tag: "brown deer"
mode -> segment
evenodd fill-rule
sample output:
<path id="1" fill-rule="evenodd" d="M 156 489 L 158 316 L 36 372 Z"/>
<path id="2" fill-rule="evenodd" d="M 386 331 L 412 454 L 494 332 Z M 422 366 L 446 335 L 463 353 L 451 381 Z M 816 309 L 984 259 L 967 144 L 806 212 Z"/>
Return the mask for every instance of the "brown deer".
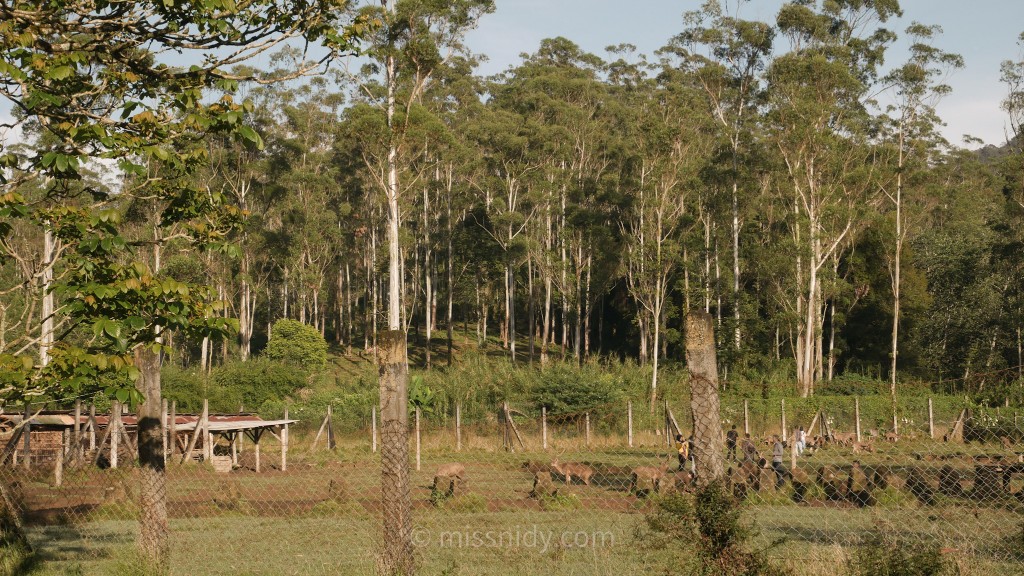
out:
<path id="1" fill-rule="evenodd" d="M 667 460 L 664 464 L 659 467 L 653 466 L 641 466 L 633 468 L 629 489 L 630 493 L 638 492 L 641 484 L 649 483 L 653 492 L 661 492 L 661 485 L 665 480 L 671 467 L 671 461 Z"/>
<path id="2" fill-rule="evenodd" d="M 460 463 L 448 463 L 439 466 L 435 474 L 432 489 L 436 491 L 441 488 L 441 484 L 446 480 L 448 484 L 445 488 L 450 496 L 457 490 L 458 485 L 466 479 L 466 471 L 464 465 Z"/>
<path id="3" fill-rule="evenodd" d="M 581 463 L 569 462 L 564 463 L 559 461 L 560 455 L 551 462 L 551 469 L 565 478 L 566 485 L 571 484 L 572 478 L 575 477 L 583 481 L 585 485 L 590 486 L 590 479 L 593 475 L 594 471 L 590 466 Z"/>

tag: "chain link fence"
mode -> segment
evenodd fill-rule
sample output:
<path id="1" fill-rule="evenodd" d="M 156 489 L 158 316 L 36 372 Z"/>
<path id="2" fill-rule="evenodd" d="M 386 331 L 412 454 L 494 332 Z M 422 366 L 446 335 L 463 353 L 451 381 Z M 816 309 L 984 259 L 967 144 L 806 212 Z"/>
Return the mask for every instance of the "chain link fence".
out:
<path id="1" fill-rule="evenodd" d="M 901 397 L 893 431 L 893 405 L 889 397 L 833 397 L 777 399 L 721 398 L 722 431 L 736 430 L 736 442 L 726 441 L 729 487 L 745 504 L 743 513 L 757 526 L 756 543 L 798 574 L 841 574 L 852 552 L 881 535 L 933 545 L 968 574 L 1023 572 L 1024 444 L 1016 410 L 970 410 L 953 397 Z M 680 456 L 677 434 L 686 439 L 692 429 L 687 398 L 655 405 L 605 405 L 577 414 L 552 414 L 513 404 L 496 405 L 481 417 L 463 422 L 461 406 L 410 414 L 409 493 L 412 508 L 411 541 L 420 574 L 588 573 L 617 574 L 657 570 L 671 559 L 667 551 L 645 546 L 641 528 L 654 500 L 693 488 L 692 460 Z M 377 414 L 367 413 L 361 422 L 340 422 L 325 414 L 169 415 L 164 421 L 167 461 L 166 488 L 172 574 L 374 574 L 379 568 L 384 521 L 391 504 L 382 498 L 380 449 L 387 440 Z M 4 456 L 0 480 L 40 558 L 37 574 L 130 574 L 139 533 L 140 471 L 136 464 L 135 416 L 115 408 L 90 411 L 84 404 L 76 421 L 73 411 L 49 412 L 2 416 Z M 773 466 L 774 436 L 785 437 L 781 477 Z M 802 427 L 806 443 L 795 446 Z"/>

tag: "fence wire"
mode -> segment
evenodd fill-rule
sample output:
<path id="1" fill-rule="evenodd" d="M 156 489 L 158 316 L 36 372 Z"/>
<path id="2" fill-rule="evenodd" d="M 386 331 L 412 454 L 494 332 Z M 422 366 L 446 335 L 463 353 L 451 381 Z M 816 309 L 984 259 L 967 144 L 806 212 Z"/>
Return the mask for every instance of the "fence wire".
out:
<path id="1" fill-rule="evenodd" d="M 756 542 L 798 574 L 838 574 L 855 551 L 883 537 L 936 546 L 967 574 L 1024 572 L 1022 525 L 1024 506 L 1024 426 L 1013 409 L 971 411 L 948 399 L 907 398 L 896 407 L 896 426 L 889 398 L 722 399 L 722 433 L 735 429 L 736 441 L 725 440 L 728 485 L 757 529 Z M 408 448 L 411 527 L 391 526 L 409 537 L 420 574 L 584 573 L 617 574 L 655 570 L 671 559 L 671 552 L 644 545 L 643 520 L 659 497 L 693 490 L 693 461 L 684 454 L 693 423 L 686 405 L 670 402 L 650 412 L 648 406 L 607 405 L 577 415 L 542 415 L 525 406 L 496 405 L 487 417 L 462 423 L 451 413 L 421 413 L 418 426 L 411 415 Z M 385 527 L 396 522 L 393 503 L 382 495 L 382 480 L 401 472 L 383 469 L 380 452 L 398 433 L 377 431 L 370 413 L 359 423 L 332 421 L 305 413 L 302 420 L 264 420 L 254 415 L 213 415 L 204 420 L 202 415 L 179 415 L 165 426 L 167 445 L 166 501 L 170 532 L 170 565 L 172 574 L 373 574 L 380 570 Z M 136 561 L 142 477 L 138 468 L 132 415 L 80 420 L 77 430 L 70 415 L 42 412 L 26 427 L 8 421 L 0 479 L 41 559 L 39 574 L 119 574 Z"/>

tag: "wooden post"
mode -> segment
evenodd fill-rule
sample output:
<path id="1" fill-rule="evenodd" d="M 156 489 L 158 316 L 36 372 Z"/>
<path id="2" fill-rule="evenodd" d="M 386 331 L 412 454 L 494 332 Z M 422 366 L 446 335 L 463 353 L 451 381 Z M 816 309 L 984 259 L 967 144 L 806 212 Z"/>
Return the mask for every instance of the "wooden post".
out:
<path id="1" fill-rule="evenodd" d="M 73 449 L 72 454 L 72 462 L 77 464 L 80 460 L 82 456 L 82 428 L 80 420 L 81 418 L 81 400 L 76 400 L 74 410 L 74 425 L 72 439 L 72 445 Z"/>
<path id="2" fill-rule="evenodd" d="M 375 407 L 371 407 L 371 452 L 376 454 L 377 448 L 377 415 L 378 407 L 374 406 Z"/>
<path id="3" fill-rule="evenodd" d="M 456 445 L 456 450 L 459 451 L 461 450 L 462 440 L 461 417 L 461 403 L 456 402 L 455 419 Z"/>
<path id="4" fill-rule="evenodd" d="M 588 449 L 590 446 L 590 439 L 591 435 L 590 422 L 590 413 L 586 411 L 585 416 L 585 445 Z"/>
<path id="5" fill-rule="evenodd" d="M 791 472 L 796 469 L 797 465 L 797 443 L 793 441 L 790 445 L 790 459 L 791 463 L 790 470 Z"/>
<path id="6" fill-rule="evenodd" d="M 231 462 L 233 467 L 238 465 L 238 460 L 237 441 L 240 436 L 240 432 L 233 432 L 230 436 Z"/>
<path id="7" fill-rule="evenodd" d="M 672 445 L 671 425 L 669 418 L 669 411 L 668 402 L 666 399 L 664 402 L 664 422 L 663 429 L 666 445 L 667 448 L 671 449 Z"/>
<path id="8" fill-rule="evenodd" d="M 743 403 L 744 417 L 744 434 L 750 434 L 749 419 L 749 413 L 748 400 L 744 399 Z"/>
<path id="9" fill-rule="evenodd" d="M 694 443 L 692 455 L 697 483 L 702 487 L 725 479 L 725 451 L 720 412 L 719 386 L 714 329 L 714 317 L 701 310 L 694 310 L 685 316 L 685 359 L 690 373 L 692 426 Z"/>
<path id="10" fill-rule="evenodd" d="M 209 463 L 212 459 L 213 452 L 212 439 L 209 428 L 209 412 L 208 399 L 203 399 L 202 423 L 203 434 L 202 438 L 204 443 L 204 461 Z"/>
<path id="11" fill-rule="evenodd" d="M 928 399 L 928 409 L 929 431 L 929 436 L 932 440 L 935 437 L 934 428 L 933 399 L 930 396 Z M 1016 427 L 1016 411 L 1014 414 L 1014 423 Z"/>
<path id="12" fill-rule="evenodd" d="M 55 458 L 54 475 L 54 485 L 59 488 L 62 484 L 63 474 L 63 468 L 64 458 L 62 454 L 60 454 Z M 68 438 L 68 433 L 67 429 L 62 429 L 61 433 L 62 437 L 62 442 Z"/>
<path id="13" fill-rule="evenodd" d="M 90 424 L 89 429 L 89 448 L 90 452 L 96 450 L 96 424 L 95 405 L 90 402 L 89 413 L 89 420 Z"/>
<path id="14" fill-rule="evenodd" d="M 286 421 L 283 425 L 281 432 L 281 471 L 287 471 L 287 453 L 290 441 L 289 425 Z M 284 411 L 284 420 L 289 420 L 289 412 L 287 406 Z"/>
<path id="15" fill-rule="evenodd" d="M 783 442 L 787 441 L 787 427 L 786 422 L 785 401 L 783 398 L 781 401 L 781 418 L 782 438 Z"/>
<path id="16" fill-rule="evenodd" d="M 239 432 L 238 436 L 237 445 L 238 453 L 239 455 L 243 454 L 245 434 L 240 432 Z M 240 405 L 239 414 L 244 414 L 244 405 Z"/>
<path id="17" fill-rule="evenodd" d="M 111 413 L 107 428 L 110 434 L 110 462 L 111 468 L 116 469 L 118 465 L 118 455 L 120 435 L 120 429 L 118 424 L 121 411 L 119 401 L 114 401 L 111 408 Z"/>
<path id="18" fill-rule="evenodd" d="M 336 440 L 333 431 L 333 412 L 332 405 L 328 403 L 327 412 L 327 443 L 328 449 L 332 450 L 336 448 Z"/>
<path id="19" fill-rule="evenodd" d="M 548 440 L 547 425 L 546 410 L 546 406 L 542 406 L 541 422 L 542 426 L 542 448 L 546 451 L 548 448 Z"/>
<path id="20" fill-rule="evenodd" d="M 632 405 L 631 401 L 627 401 L 627 441 L 628 447 L 633 448 L 633 416 Z"/>
<path id="21" fill-rule="evenodd" d="M 170 407 L 170 412 L 168 426 L 169 452 L 172 462 L 176 452 L 177 442 L 177 433 L 176 420 L 177 416 L 176 411 L 176 401 L 172 401 Z"/>
<path id="22" fill-rule="evenodd" d="M 163 398 L 161 401 L 161 420 L 160 424 L 161 444 L 162 442 L 161 452 L 165 466 L 168 458 L 167 451 L 169 442 L 168 435 L 168 412 L 169 408 L 167 399 Z"/>
<path id="23" fill-rule="evenodd" d="M 420 426 L 421 416 L 421 409 L 417 406 L 415 409 L 415 447 L 416 455 L 415 453 L 416 470 L 421 471 L 421 430 Z"/>
<path id="24" fill-rule="evenodd" d="M 26 402 L 24 409 L 23 424 L 24 433 L 23 434 L 23 457 L 22 464 L 28 470 L 31 466 L 31 414 L 29 404 Z"/>
<path id="25" fill-rule="evenodd" d="M 855 433 L 857 442 L 861 442 L 862 438 L 861 429 L 860 413 L 859 404 L 859 397 L 855 397 Z"/>
<path id="26" fill-rule="evenodd" d="M 253 436 L 254 444 L 255 466 L 255 470 L 258 474 L 261 470 L 261 456 L 260 441 L 263 431 L 264 430 L 260 428 L 256 428 L 254 431 L 254 438 Z"/>

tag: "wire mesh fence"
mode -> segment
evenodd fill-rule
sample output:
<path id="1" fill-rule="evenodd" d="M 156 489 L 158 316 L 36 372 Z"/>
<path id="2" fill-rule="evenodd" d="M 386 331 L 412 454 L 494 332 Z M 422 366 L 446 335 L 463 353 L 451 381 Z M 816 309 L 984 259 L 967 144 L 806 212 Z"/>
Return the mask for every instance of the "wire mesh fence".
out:
<path id="1" fill-rule="evenodd" d="M 951 397 L 907 397 L 896 406 L 896 431 L 890 398 L 724 399 L 721 409 L 727 457 L 729 487 L 758 528 L 757 540 L 798 574 L 836 574 L 854 550 L 882 534 L 936 546 L 970 573 L 1020 573 L 1023 566 L 1024 442 L 1014 409 L 969 409 Z M 426 574 L 587 573 L 608 574 L 652 570 L 669 560 L 664 551 L 645 547 L 639 530 L 654 500 L 694 489 L 693 461 L 685 453 L 692 424 L 688 405 L 674 400 L 651 407 L 626 403 L 602 406 L 576 414 L 548 414 L 546 410 L 503 403 L 478 418 L 464 421 L 461 407 L 410 414 L 409 493 L 412 509 L 411 542 L 419 571 Z M 388 440 L 375 413 L 357 422 L 338 422 L 327 414 L 175 414 L 171 405 L 164 420 L 171 573 L 178 574 L 373 574 L 378 570 L 389 502 L 382 497 L 381 447 Z M 140 471 L 137 465 L 136 418 L 117 406 L 91 411 L 84 405 L 77 410 L 46 412 L 3 416 L 5 447 L 0 477 L 8 503 L 19 511 L 29 538 L 42 559 L 41 574 L 118 574 L 131 565 L 139 530 Z M 779 463 L 776 436 L 784 454 Z"/>

